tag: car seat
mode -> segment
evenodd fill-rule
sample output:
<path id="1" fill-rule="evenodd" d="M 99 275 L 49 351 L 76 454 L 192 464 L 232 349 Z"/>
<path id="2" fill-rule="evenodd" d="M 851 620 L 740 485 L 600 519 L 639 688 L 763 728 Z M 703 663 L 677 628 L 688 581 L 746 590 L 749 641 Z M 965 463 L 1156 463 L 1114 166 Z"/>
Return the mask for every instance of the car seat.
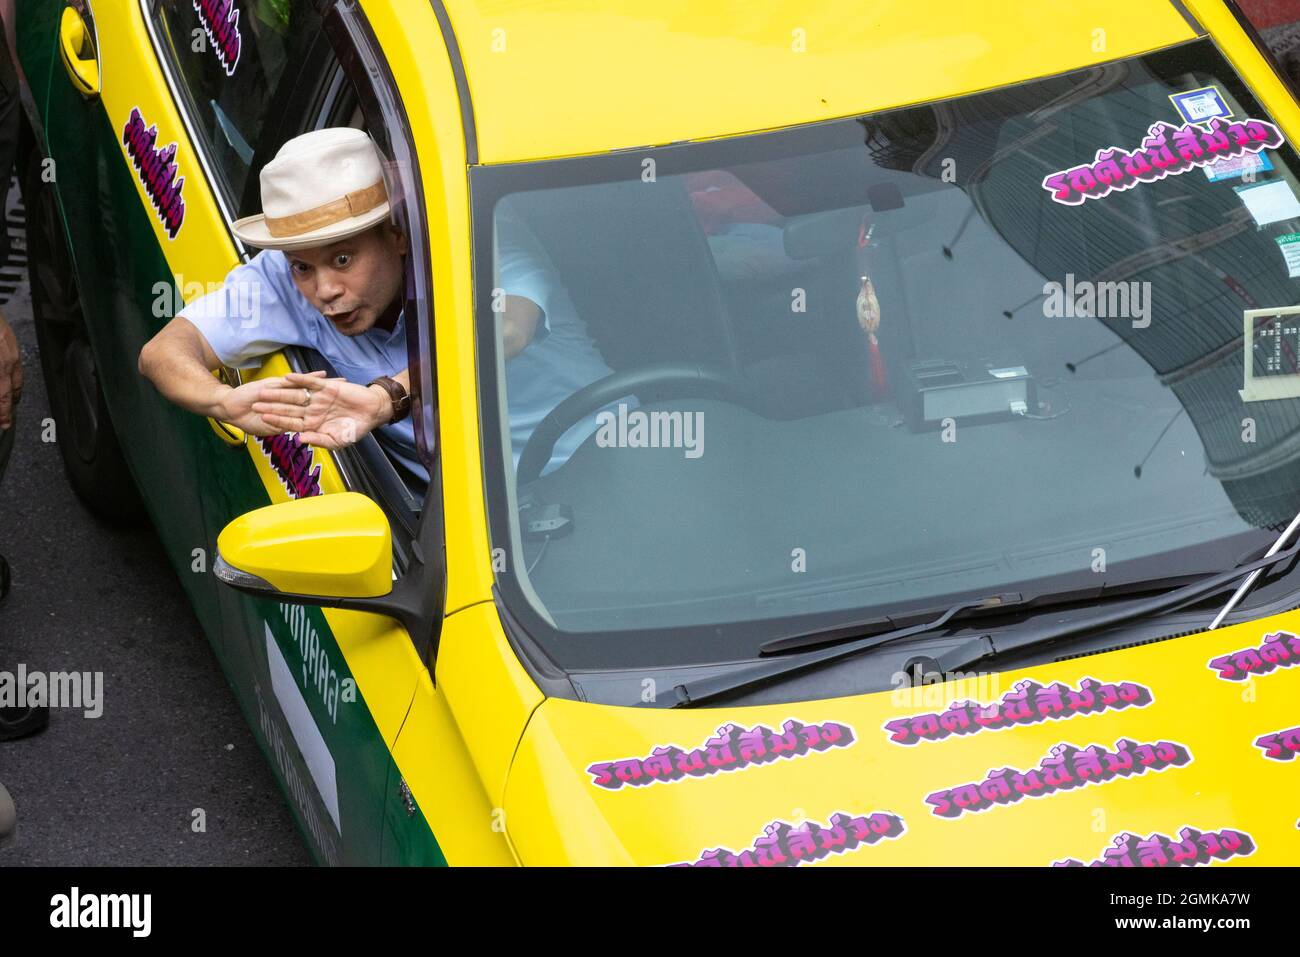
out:
<path id="1" fill-rule="evenodd" d="M 711 364 L 733 372 L 738 368 L 733 333 L 713 261 L 681 181 L 667 176 L 658 183 L 614 182 L 514 194 L 511 201 L 550 257 L 578 313 L 607 365 L 615 371 L 658 363 L 681 361 Z"/>

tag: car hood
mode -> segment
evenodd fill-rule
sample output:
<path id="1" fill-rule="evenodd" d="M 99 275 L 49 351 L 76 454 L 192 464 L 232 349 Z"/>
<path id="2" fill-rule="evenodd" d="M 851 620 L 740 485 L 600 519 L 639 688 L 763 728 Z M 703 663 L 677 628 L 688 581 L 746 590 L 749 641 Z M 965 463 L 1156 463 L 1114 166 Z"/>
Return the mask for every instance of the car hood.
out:
<path id="1" fill-rule="evenodd" d="M 506 788 L 507 833 L 524 864 L 691 864 L 732 866 L 986 864 L 1017 865 L 1090 864 L 1177 866 L 1216 864 L 1291 864 L 1300 859 L 1299 804 L 1300 751 L 1300 611 L 1237 626 L 1018 671 L 974 676 L 919 688 L 792 704 L 686 710 L 616 707 L 551 698 L 537 708 L 519 746 Z"/>

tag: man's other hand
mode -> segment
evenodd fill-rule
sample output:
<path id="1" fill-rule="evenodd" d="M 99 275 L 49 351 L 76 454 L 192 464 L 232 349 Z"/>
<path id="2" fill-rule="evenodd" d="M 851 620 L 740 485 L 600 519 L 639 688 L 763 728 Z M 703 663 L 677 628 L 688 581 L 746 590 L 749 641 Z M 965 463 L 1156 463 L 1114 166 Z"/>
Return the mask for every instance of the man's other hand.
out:
<path id="1" fill-rule="evenodd" d="M 537 304 L 527 297 L 508 295 L 504 297 L 504 310 L 500 313 L 502 329 L 502 340 L 506 361 L 512 359 L 523 351 L 533 340 L 543 315 L 542 310 Z"/>
<path id="2" fill-rule="evenodd" d="M 0 317 L 0 430 L 9 430 L 13 424 L 13 408 L 20 400 L 23 384 L 23 374 L 20 351 L 15 335 L 1 314 Z"/>
<path id="3" fill-rule="evenodd" d="M 380 386 L 367 387 L 339 378 L 326 378 L 324 372 L 286 374 L 283 383 L 267 384 L 250 408 L 269 425 L 282 432 L 297 432 L 302 443 L 327 449 L 340 449 L 353 444 L 377 427 L 389 421 L 392 413 L 391 400 Z"/>

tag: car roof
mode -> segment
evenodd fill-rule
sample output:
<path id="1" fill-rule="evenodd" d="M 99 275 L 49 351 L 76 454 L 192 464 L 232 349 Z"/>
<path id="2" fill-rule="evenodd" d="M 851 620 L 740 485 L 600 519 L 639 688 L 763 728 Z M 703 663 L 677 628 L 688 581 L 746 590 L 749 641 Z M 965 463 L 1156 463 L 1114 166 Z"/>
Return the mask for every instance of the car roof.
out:
<path id="1" fill-rule="evenodd" d="M 1198 34 L 1174 0 L 1091 0 L 1087 4 L 1018 0 L 988 4 L 957 0 L 506 0 L 445 0 L 471 96 L 480 163 L 493 163 L 601 152 L 771 129 L 970 93 L 1128 56 L 1191 39 Z"/>

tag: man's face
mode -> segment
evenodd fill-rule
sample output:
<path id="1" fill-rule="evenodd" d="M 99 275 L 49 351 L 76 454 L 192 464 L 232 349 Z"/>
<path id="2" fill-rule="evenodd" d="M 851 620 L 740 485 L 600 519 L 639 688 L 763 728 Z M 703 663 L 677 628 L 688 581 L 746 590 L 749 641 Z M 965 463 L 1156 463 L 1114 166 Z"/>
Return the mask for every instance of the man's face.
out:
<path id="1" fill-rule="evenodd" d="M 299 291 L 344 335 L 356 336 L 372 328 L 402 289 L 403 277 L 403 255 L 408 251 L 405 236 L 390 223 L 382 223 L 376 227 L 326 246 L 286 251 L 291 274 Z"/>

